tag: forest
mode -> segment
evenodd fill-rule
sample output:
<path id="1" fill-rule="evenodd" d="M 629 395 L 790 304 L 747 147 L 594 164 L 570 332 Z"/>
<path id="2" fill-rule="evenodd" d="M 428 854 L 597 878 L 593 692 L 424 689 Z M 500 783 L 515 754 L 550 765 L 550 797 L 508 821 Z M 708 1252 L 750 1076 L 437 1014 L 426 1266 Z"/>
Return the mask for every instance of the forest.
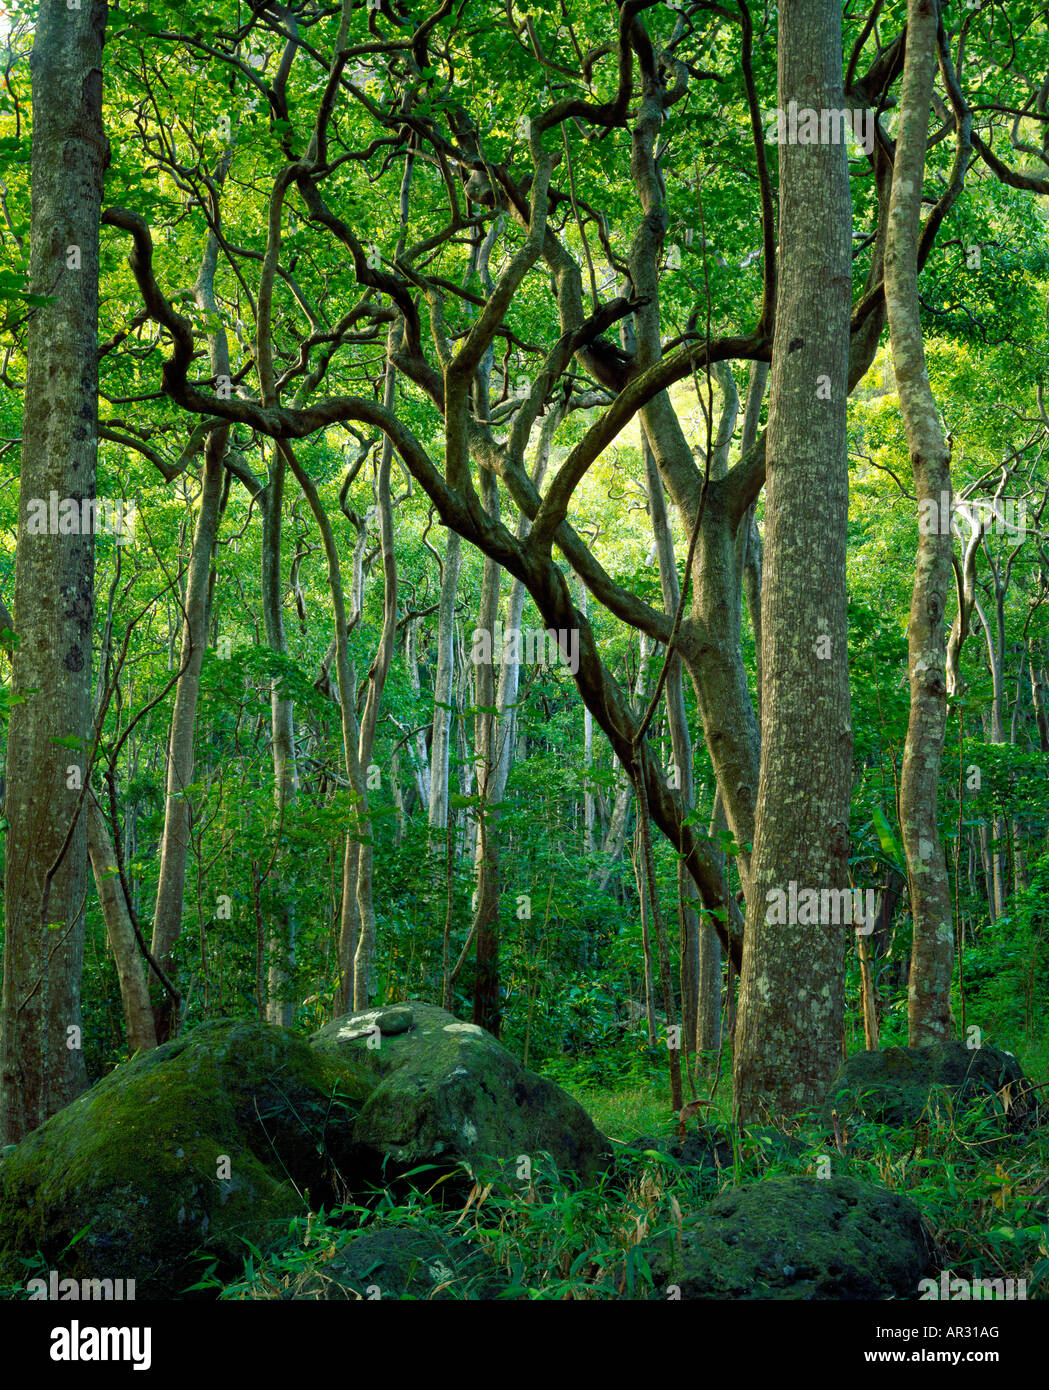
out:
<path id="1" fill-rule="evenodd" d="M 1049 127 L 1049 9 L 1029 0 L 245 0 L 11 0 L 0 12 L 0 869 L 0 1297 L 5 1301 L 781 1301 L 892 1304 L 903 1328 L 930 1323 L 932 1303 L 1023 1302 L 1049 1298 Z M 73 1323 L 50 1360 L 130 1359 L 129 1345 Z M 995 1359 L 940 1339 L 927 1358 Z"/>

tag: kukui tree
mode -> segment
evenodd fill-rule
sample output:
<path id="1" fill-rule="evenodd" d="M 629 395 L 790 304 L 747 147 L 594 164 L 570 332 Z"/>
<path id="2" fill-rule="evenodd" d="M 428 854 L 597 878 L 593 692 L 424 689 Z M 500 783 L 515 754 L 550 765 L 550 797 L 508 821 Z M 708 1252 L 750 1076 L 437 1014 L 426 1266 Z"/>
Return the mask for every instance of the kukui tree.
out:
<path id="1" fill-rule="evenodd" d="M 109 150 L 102 119 L 102 57 L 106 23 L 105 0 L 71 10 L 58 0 L 42 0 L 32 46 L 32 201 L 25 339 L 25 378 L 14 604 L 15 646 L 12 667 L 12 705 L 7 737 L 4 972 L 0 1043 L 0 1140 L 15 1143 L 85 1087 L 80 999 L 87 869 L 85 796 L 95 741 L 92 725 L 92 652 L 94 601 L 94 536 L 90 516 L 96 494 L 99 254 L 99 211 Z M 38 524 L 46 507 L 49 525 Z"/>
<path id="2" fill-rule="evenodd" d="M 33 737 L 87 738 L 82 777 L 107 819 L 93 841 L 122 886 L 107 910 L 149 966 L 158 1039 L 249 980 L 248 1007 L 291 1022 L 297 996 L 324 1010 L 365 1009 L 416 953 L 400 934 L 409 896 L 439 940 L 438 993 L 496 1032 L 505 1025 L 514 961 L 549 946 L 556 895 L 576 879 L 645 910 L 651 1036 L 712 1049 L 740 976 L 734 1078 L 738 1117 L 784 1116 L 821 1097 L 841 1055 L 854 877 L 903 888 L 914 925 L 910 983 L 916 1041 L 948 1031 L 954 940 L 939 758 L 949 735 L 945 687 L 986 607 L 976 545 L 958 555 L 958 638 L 945 643 L 953 533 L 922 534 L 910 625 L 910 732 L 898 775 L 874 787 L 879 704 L 849 677 L 850 640 L 863 660 L 892 645 L 849 573 L 852 515 L 899 465 L 902 413 L 919 505 L 948 487 L 949 448 L 924 371 L 930 322 L 954 336 L 1027 302 L 1010 276 L 975 276 L 966 248 L 1040 217 L 1049 122 L 1025 74 L 1045 69 L 1045 27 L 1030 5 L 967 8 L 803 0 L 770 12 L 743 0 L 522 9 L 491 4 L 290 4 L 113 13 L 107 50 L 105 125 L 117 151 L 102 207 L 101 437 L 104 467 L 135 483 L 151 566 L 107 549 L 97 748 L 90 727 L 90 612 L 77 710 Z M 64 790 L 71 816 L 54 843 L 15 827 L 28 702 L 13 709 L 9 735 L 7 893 L 21 892 L 4 959 L 29 993 L 51 934 L 21 935 L 29 898 L 11 880 L 46 882 L 66 835 L 81 887 L 62 899 L 68 931 L 84 897 L 83 794 Z M 1034 536 L 1018 561 L 994 560 L 1000 641 L 985 644 L 1001 697 L 1018 603 L 1038 598 L 1023 631 L 1019 738 L 1038 726 L 1045 621 Z M 586 872 L 526 842 L 513 781 L 544 744 Z M 12 361 L 45 362 L 37 326 L 57 334 L 56 299 L 9 327 Z M 58 603 L 16 582 L 17 664 Z M 984 426 L 966 417 L 973 459 L 955 445 L 956 490 L 975 489 L 993 446 Z M 66 476 L 29 482 L 36 400 L 26 386 L 22 495 L 76 494 Z M 514 637 L 527 620 L 562 646 L 533 680 Z M 1015 412 L 1044 428 L 1034 358 L 1010 379 Z M 417 895 L 376 877 L 390 842 L 413 856 Z M 986 828 L 988 864 L 1010 833 L 1022 852 L 1036 831 L 996 812 Z M 892 428 L 877 414 L 888 323 L 898 393 Z M 67 110 L 34 120 L 33 246 L 50 234 L 37 204 L 36 149 Z M 5 994 L 5 1025 L 40 1040 L 45 1023 Z M 18 574 L 36 556 L 73 538 L 19 535 Z M 55 1014 L 71 1022 L 77 961 L 70 956 Z M 1034 455 L 1016 442 L 1032 498 L 1045 480 Z M 805 905 L 792 921 L 769 909 L 792 888 Z M 64 203 L 98 230 L 99 206 L 79 196 Z M 227 784 L 248 757 L 253 790 L 237 798 Z M 1032 267 L 1038 236 L 1010 230 Z M 637 882 L 616 875 L 636 842 Z M 16 697 L 38 680 L 15 665 Z M 890 574 L 907 569 L 901 529 Z"/>

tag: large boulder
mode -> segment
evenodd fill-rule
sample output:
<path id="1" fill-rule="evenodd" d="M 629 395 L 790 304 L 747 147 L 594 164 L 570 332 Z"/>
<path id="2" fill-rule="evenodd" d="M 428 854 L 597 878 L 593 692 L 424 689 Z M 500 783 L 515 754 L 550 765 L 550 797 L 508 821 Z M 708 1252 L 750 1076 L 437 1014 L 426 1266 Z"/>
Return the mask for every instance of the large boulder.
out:
<path id="1" fill-rule="evenodd" d="M 477 1245 L 465 1239 L 452 1237 L 435 1226 L 419 1228 L 389 1228 L 349 1238 L 340 1243 L 332 1257 L 308 1275 L 288 1296 L 298 1300 L 472 1300 L 496 1298 L 501 1286 L 494 1264 Z"/>
<path id="2" fill-rule="evenodd" d="M 942 1109 L 945 1099 L 954 1107 L 977 1103 L 1011 1123 L 1034 1112 L 1034 1101 L 1026 1096 L 1026 1083 L 1020 1065 L 1013 1054 L 989 1047 L 970 1049 L 958 1041 L 950 1040 L 923 1047 L 891 1047 L 881 1051 L 855 1053 L 843 1063 L 828 1094 L 825 1115 L 833 1108 L 839 1116 L 862 1115 L 876 1123 L 890 1125 L 913 1124 L 928 1107 L 932 1113 Z"/>
<path id="3" fill-rule="evenodd" d="M 353 1131 L 356 1143 L 379 1163 L 388 1159 L 387 1175 L 431 1163 L 448 1170 L 483 1159 L 512 1160 L 528 1157 L 535 1172 L 540 1151 L 550 1152 L 559 1171 L 589 1184 L 609 1163 L 608 1145 L 581 1106 L 560 1087 L 528 1070 L 488 1032 L 435 1006 L 413 1001 L 403 1005 L 345 1015 L 320 1029 L 310 1040 L 316 1051 L 339 1060 L 359 1085 L 371 1088 Z"/>
<path id="4" fill-rule="evenodd" d="M 137 1299 L 176 1297 L 204 1272 L 197 1256 L 203 1251 L 231 1274 L 239 1271 L 246 1248 L 241 1236 L 262 1247 L 304 1209 L 304 1199 L 330 1202 L 352 1175 L 342 1170 L 353 1160 L 352 1130 L 363 1095 L 334 1059 L 283 1029 L 253 1021 L 220 1021 L 207 1024 L 118 1068 L 24 1139 L 0 1164 L 0 1278 L 18 1279 L 23 1271 L 16 1257 L 40 1254 L 61 1277 L 135 1279 Z"/>
<path id="5" fill-rule="evenodd" d="M 914 1298 L 930 1259 L 930 1247 L 918 1208 L 908 1199 L 885 1189 L 841 1175 L 822 1179 L 806 1175 L 770 1177 L 750 1185 L 727 1189 L 698 1214 L 647 1242 L 643 1249 L 652 1272 L 657 1296 L 664 1299 L 675 1285 L 682 1299 L 872 1300 Z"/>

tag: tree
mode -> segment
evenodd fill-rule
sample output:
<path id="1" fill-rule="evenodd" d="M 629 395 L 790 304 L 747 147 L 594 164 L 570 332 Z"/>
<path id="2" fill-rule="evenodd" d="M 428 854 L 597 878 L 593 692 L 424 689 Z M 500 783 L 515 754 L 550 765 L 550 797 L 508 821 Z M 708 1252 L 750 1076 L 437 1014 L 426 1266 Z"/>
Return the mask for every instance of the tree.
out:
<path id="1" fill-rule="evenodd" d="M 848 390 L 852 220 L 846 153 L 843 145 L 787 145 L 780 150 L 780 268 L 766 454 L 767 493 L 762 594 L 762 735 L 751 893 L 748 899 L 735 1056 L 735 1107 L 740 1120 L 787 1116 L 822 1098 L 837 1065 L 844 1010 L 845 928 L 812 914 L 785 920 L 770 907 L 775 894 L 837 892 L 847 887 L 852 741 L 846 634 L 845 553 L 848 495 L 846 404 Z M 841 14 L 836 0 L 799 0 L 781 13 L 778 40 L 779 104 L 818 111 L 842 109 Z"/>
<path id="2" fill-rule="evenodd" d="M 33 102 L 30 288 L 14 614 L 18 640 L 11 677 L 15 699 L 8 735 L 6 808 L 5 939 L 0 1072 L 0 1142 L 16 1142 L 76 1096 L 86 1083 L 82 1052 L 80 993 L 87 866 L 84 801 L 93 746 L 91 684 L 97 448 L 99 213 L 109 150 L 102 122 L 102 58 L 106 21 L 106 0 L 91 0 L 72 11 L 60 0 L 41 0 L 31 60 Z M 49 512 L 46 530 L 37 529 L 41 506 Z M 51 529 L 55 504 L 60 508 L 60 526 Z"/>
<path id="3" fill-rule="evenodd" d="M 896 381 L 922 521 L 908 633 L 910 693 L 910 716 L 901 772 L 900 817 L 914 930 L 909 991 L 909 1041 L 914 1047 L 943 1039 L 950 1029 L 950 986 L 953 967 L 954 932 L 945 857 L 938 822 L 939 783 L 947 716 L 946 653 L 944 618 L 951 577 L 953 532 L 941 523 L 951 495 L 950 454 L 926 371 L 917 286 L 917 253 L 939 15 L 936 0 L 909 0 L 906 44 L 885 263 L 886 299 Z M 961 169 L 969 155 L 968 117 L 959 116 Z"/>

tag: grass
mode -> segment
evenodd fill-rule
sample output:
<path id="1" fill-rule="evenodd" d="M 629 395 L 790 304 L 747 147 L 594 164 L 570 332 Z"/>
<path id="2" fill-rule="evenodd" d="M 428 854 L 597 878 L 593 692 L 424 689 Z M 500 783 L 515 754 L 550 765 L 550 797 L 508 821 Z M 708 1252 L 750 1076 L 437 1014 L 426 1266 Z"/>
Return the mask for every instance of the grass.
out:
<path id="1" fill-rule="evenodd" d="M 530 1182 L 477 1177 L 467 1201 L 440 1204 L 436 1193 L 379 1191 L 335 1212 L 303 1214 L 276 1250 L 247 1250 L 242 1275 L 233 1281 L 205 1268 L 197 1288 L 227 1300 L 316 1297 L 329 1261 L 347 1239 L 381 1229 L 437 1226 L 449 1237 L 464 1237 L 485 1250 L 497 1270 L 503 1297 L 514 1300 L 594 1300 L 654 1296 L 644 1250 L 650 1236 L 677 1227 L 724 1188 L 770 1176 L 817 1172 L 819 1157 L 830 1156 L 832 1170 L 908 1195 L 920 1208 L 935 1244 L 935 1272 L 948 1269 L 954 1277 L 1026 1279 L 1027 1299 L 1049 1299 L 1049 1127 L 1003 1132 L 1002 1116 L 978 1108 L 957 1114 L 943 1096 L 915 1123 L 897 1128 L 870 1123 L 859 1113 L 842 1123 L 840 1142 L 801 1121 L 788 1128 L 800 1142 L 796 1156 L 772 1156 L 749 1136 L 733 1142 L 733 1163 L 719 1172 L 683 1168 L 666 1158 L 618 1153 L 616 1173 L 588 1191 L 564 1186 L 541 1164 Z M 668 1138 L 675 1130 L 663 1054 L 640 1051 L 631 1055 L 617 1084 L 586 1085 L 587 1061 L 557 1067 L 557 1079 L 578 1099 L 605 1135 L 623 1142 L 643 1133 Z M 707 1122 L 731 1136 L 731 1062 L 725 1050 Z M 1016 1049 L 1028 1076 L 1041 1079 L 1049 1070 L 1049 1042 Z M 708 1057 L 695 1078 L 698 1096 L 709 1097 L 716 1073 Z M 471 1288 L 453 1283 L 443 1290 L 444 1297 L 469 1298 Z M 24 1292 L 0 1290 L 0 1297 L 25 1297 Z"/>
<path id="2" fill-rule="evenodd" d="M 843 1128 L 842 1145 L 802 1123 L 794 1128 L 800 1143 L 796 1157 L 773 1157 L 748 1137 L 736 1142 L 733 1165 L 717 1173 L 684 1168 L 670 1160 L 635 1154 L 617 1155 L 617 1174 L 593 1189 L 579 1191 L 542 1176 L 526 1184 L 478 1179 L 465 1203 L 450 1209 L 421 1194 L 397 1203 L 388 1193 L 376 1194 L 374 1202 L 312 1225 L 309 1247 L 293 1238 L 284 1251 L 249 1263 L 243 1279 L 223 1289 L 222 1298 L 289 1298 L 301 1293 L 342 1241 L 381 1227 L 434 1225 L 483 1247 L 497 1268 L 504 1299 L 529 1300 L 655 1297 L 644 1252 L 648 1237 L 675 1228 L 725 1187 L 770 1176 L 817 1172 L 817 1158 L 829 1154 L 833 1170 L 910 1196 L 922 1212 L 935 1245 L 935 1272 L 948 1269 L 953 1277 L 1025 1279 L 1027 1299 L 1049 1299 L 1049 1131 L 1044 1127 L 1011 1134 L 1002 1132 L 1002 1118 L 984 1107 L 956 1114 L 942 1095 L 915 1124 L 893 1128 L 856 1118 Z M 603 1133 L 621 1141 L 643 1133 L 667 1136 L 673 1131 L 667 1083 L 656 1079 L 606 1087 L 573 1087 Z M 471 1297 L 469 1288 L 447 1287 L 443 1297 Z"/>

